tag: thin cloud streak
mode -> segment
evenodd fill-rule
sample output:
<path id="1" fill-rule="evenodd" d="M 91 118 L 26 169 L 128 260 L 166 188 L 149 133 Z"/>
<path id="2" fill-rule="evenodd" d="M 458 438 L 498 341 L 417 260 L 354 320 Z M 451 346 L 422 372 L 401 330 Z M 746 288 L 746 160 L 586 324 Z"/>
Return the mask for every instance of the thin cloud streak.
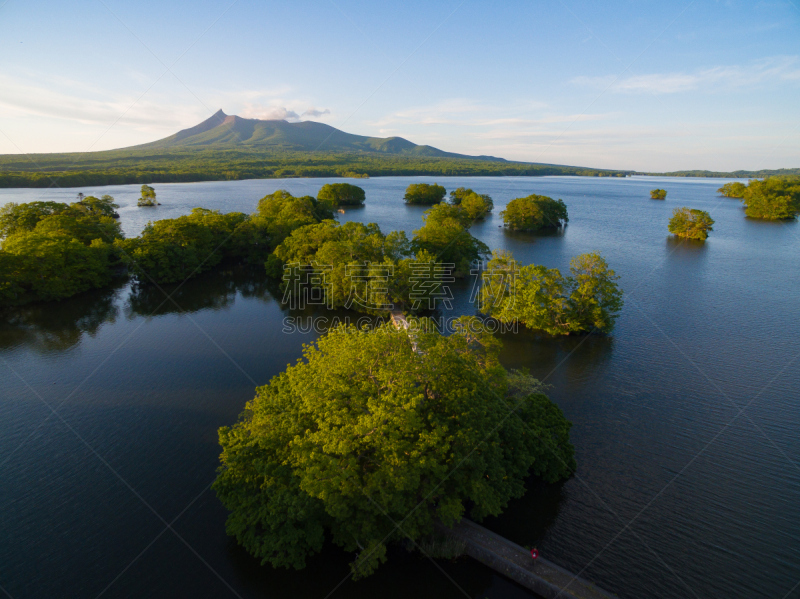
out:
<path id="1" fill-rule="evenodd" d="M 719 66 L 691 73 L 660 73 L 637 75 L 621 79 L 612 84 L 615 78 L 611 76 L 599 77 L 577 77 L 570 80 L 574 85 L 596 88 L 604 88 L 611 85 L 609 91 L 624 93 L 640 93 L 661 94 L 678 93 L 703 89 L 736 88 L 746 88 L 761 85 L 768 80 L 783 81 L 800 81 L 800 57 L 796 56 L 766 58 L 746 65 Z"/>

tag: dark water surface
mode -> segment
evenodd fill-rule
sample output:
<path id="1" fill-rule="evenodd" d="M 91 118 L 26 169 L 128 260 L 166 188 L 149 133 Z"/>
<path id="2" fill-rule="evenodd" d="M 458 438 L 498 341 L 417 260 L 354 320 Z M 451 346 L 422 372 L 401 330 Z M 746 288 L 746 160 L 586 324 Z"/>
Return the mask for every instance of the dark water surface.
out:
<path id="1" fill-rule="evenodd" d="M 572 255 L 599 250 L 621 277 L 626 304 L 613 337 L 544 338 L 527 332 L 503 336 L 505 365 L 527 368 L 553 386 L 549 393 L 572 421 L 579 471 L 564 485 L 547 486 L 530 480 L 529 492 L 486 526 L 524 545 L 536 544 L 546 557 L 624 597 L 800 597 L 800 283 L 800 224 L 747 221 L 738 202 L 715 195 L 723 180 L 635 178 L 438 178 L 449 190 L 463 184 L 495 198 L 495 214 L 472 231 L 491 247 L 511 249 L 519 261 L 566 269 Z M 300 573 L 259 566 L 224 535 L 225 513 L 209 489 L 218 463 L 217 428 L 233 422 L 254 390 L 295 360 L 314 333 L 283 334 L 282 318 L 291 315 L 259 273 L 233 269 L 207 274 L 184 284 L 168 303 L 158 290 L 123 285 L 53 304 L 29 306 L 4 315 L 0 335 L 0 584 L 10 597 L 303 597 L 402 597 L 525 598 L 527 593 L 470 560 L 435 563 L 397 548 L 376 575 L 355 583 L 345 579 L 351 557 L 330 546 Z M 148 219 L 176 217 L 196 206 L 251 212 L 260 197 L 279 188 L 313 196 L 326 179 L 155 185 L 162 207 L 138 210 L 136 185 L 81 190 L 116 196 L 126 234 L 137 235 Z M 571 220 L 563 234 L 538 236 L 504 233 L 498 214 L 508 200 L 532 192 L 565 199 Z M 409 178 L 354 180 L 367 191 L 367 207 L 350 210 L 340 219 L 379 223 L 383 230 L 419 228 L 423 209 L 403 205 L 402 195 Z M 707 209 L 717 222 L 707 243 L 675 243 L 665 226 L 674 206 Z M 77 190 L 0 190 L 0 201 L 71 200 Z M 648 200 L 648 191 L 658 186 L 669 190 L 666 202 Z M 456 310 L 471 312 L 465 297 L 460 296 Z"/>

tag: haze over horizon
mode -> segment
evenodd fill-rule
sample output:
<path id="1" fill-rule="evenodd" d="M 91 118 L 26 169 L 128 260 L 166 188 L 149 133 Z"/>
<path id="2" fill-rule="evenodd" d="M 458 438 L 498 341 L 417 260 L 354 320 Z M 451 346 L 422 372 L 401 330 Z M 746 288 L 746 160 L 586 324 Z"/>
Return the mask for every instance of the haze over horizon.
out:
<path id="1" fill-rule="evenodd" d="M 792 2 L 703 4 L 694 2 L 658 4 L 561 2 L 552 5 L 517 3 L 491 7 L 468 2 L 410 3 L 389 6 L 355 2 L 264 4 L 236 1 L 221 3 L 79 1 L 68 6 L 47 0 L 37 3 L 9 0 L 0 6 L 0 154 L 105 150 L 155 141 L 201 122 L 219 109 L 247 118 L 320 121 L 349 133 L 377 137 L 400 137 L 449 152 L 496 156 L 512 160 L 647 171 L 789 168 L 800 167 L 800 51 L 797 44 L 800 7 Z"/>

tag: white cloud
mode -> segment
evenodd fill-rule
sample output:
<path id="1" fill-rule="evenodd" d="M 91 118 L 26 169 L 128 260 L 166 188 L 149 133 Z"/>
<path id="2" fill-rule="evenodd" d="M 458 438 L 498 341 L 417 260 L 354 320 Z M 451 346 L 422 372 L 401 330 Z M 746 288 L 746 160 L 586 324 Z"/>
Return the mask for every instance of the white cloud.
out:
<path id="1" fill-rule="evenodd" d="M 704 88 L 743 88 L 762 84 L 767 81 L 800 81 L 800 56 L 783 56 L 764 59 L 744 65 L 719 66 L 690 73 L 665 73 L 647 74 L 618 78 L 613 76 L 595 77 L 578 77 L 571 80 L 574 84 L 619 92 L 660 94 L 684 92 Z"/>
<path id="2" fill-rule="evenodd" d="M 321 110 L 313 107 L 307 109 L 301 112 L 279 105 L 270 105 L 246 104 L 240 115 L 246 118 L 251 118 L 265 120 L 285 120 L 291 122 L 296 122 L 312 118 L 318 118 L 330 114 L 330 109 L 325 109 Z"/>
<path id="3" fill-rule="evenodd" d="M 481 128 L 485 127 L 506 126 L 526 127 L 557 123 L 564 123 L 606 120 L 617 113 L 559 114 L 549 109 L 545 103 L 537 102 L 516 103 L 504 106 L 494 106 L 475 103 L 465 99 L 451 99 L 428 106 L 414 107 L 394 112 L 368 124 L 378 128 L 382 134 L 397 130 L 398 126 L 412 127 L 421 125 L 428 126 L 452 126 Z"/>
<path id="4" fill-rule="evenodd" d="M 66 84 L 66 90 L 62 91 L 33 82 L 0 74 L 0 106 L 18 115 L 28 115 L 76 121 L 85 124 L 111 125 L 116 122 L 134 125 L 141 128 L 155 129 L 194 124 L 207 117 L 207 111 L 200 105 L 163 104 L 134 96 L 119 95 L 106 97 L 94 90 L 89 90 L 93 97 L 85 97 L 87 90 L 72 89 L 72 85 Z"/>

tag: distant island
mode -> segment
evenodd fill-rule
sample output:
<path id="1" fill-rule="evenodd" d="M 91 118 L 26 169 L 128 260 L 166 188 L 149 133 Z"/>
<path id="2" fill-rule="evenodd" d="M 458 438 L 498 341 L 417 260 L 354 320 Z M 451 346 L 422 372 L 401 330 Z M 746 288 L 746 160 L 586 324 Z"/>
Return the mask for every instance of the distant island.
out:
<path id="1" fill-rule="evenodd" d="M 744 178 L 748 179 L 761 178 L 772 176 L 795 176 L 800 175 L 800 168 L 787 168 L 783 169 L 763 169 L 755 171 L 742 170 L 723 172 L 725 171 L 691 170 L 667 172 L 635 172 L 634 175 L 685 177 L 720 178 Z"/>
<path id="2" fill-rule="evenodd" d="M 248 119 L 226 114 L 221 110 L 202 123 L 158 141 L 122 149 L 93 152 L 23 155 L 0 155 L 0 187 L 73 187 L 124 184 L 149 184 L 163 182 L 186 182 L 267 178 L 316 177 L 419 176 L 530 176 L 565 175 L 623 177 L 634 173 L 629 171 L 509 161 L 491 156 L 471 156 L 448 152 L 426 145 L 418 145 L 400 137 L 379 138 L 350 134 L 320 122 Z"/>

